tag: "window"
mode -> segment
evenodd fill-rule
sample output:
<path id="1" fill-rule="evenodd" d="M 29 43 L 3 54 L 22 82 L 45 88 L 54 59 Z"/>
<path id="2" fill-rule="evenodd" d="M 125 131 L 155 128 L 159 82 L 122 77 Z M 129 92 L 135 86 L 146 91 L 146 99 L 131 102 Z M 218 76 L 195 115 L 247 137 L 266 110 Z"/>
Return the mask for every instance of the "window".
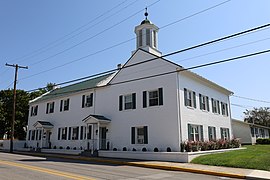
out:
<path id="1" fill-rule="evenodd" d="M 46 114 L 53 113 L 54 111 L 54 102 L 49 102 L 51 103 L 47 103 Z"/>
<path id="2" fill-rule="evenodd" d="M 143 91 L 143 108 L 146 108 L 148 106 L 159 106 L 163 105 L 163 88 L 158 88 L 157 90 L 147 91 Z"/>
<path id="3" fill-rule="evenodd" d="M 253 138 L 255 136 L 254 127 L 250 127 L 251 131 L 251 134 Z"/>
<path id="4" fill-rule="evenodd" d="M 60 112 L 64 111 L 68 111 L 69 109 L 69 99 L 64 99 L 66 100 L 61 100 L 60 103 Z"/>
<path id="5" fill-rule="evenodd" d="M 58 140 L 66 140 L 67 138 L 67 127 L 62 127 L 64 128 L 58 128 Z"/>
<path id="6" fill-rule="evenodd" d="M 196 108 L 196 93 L 193 91 L 189 90 L 185 88 L 184 89 L 184 100 L 185 106 L 187 106 Z"/>
<path id="7" fill-rule="evenodd" d="M 38 112 L 38 105 L 34 105 L 36 106 L 32 106 L 31 109 L 31 114 L 29 115 L 33 116 L 36 116 Z"/>
<path id="8" fill-rule="evenodd" d="M 217 113 L 220 114 L 220 108 L 219 104 L 220 104 L 218 100 L 212 98 L 211 100 L 212 102 L 212 111 L 213 113 Z"/>
<path id="9" fill-rule="evenodd" d="M 72 140 L 78 140 L 79 134 L 79 127 L 73 127 L 72 130 Z"/>
<path id="10" fill-rule="evenodd" d="M 150 29 L 146 29 L 146 45 L 149 45 L 150 47 Z"/>
<path id="11" fill-rule="evenodd" d="M 83 95 L 82 98 L 82 108 L 88 107 L 92 107 L 93 105 L 93 93 L 92 93 L 88 95 Z"/>
<path id="12" fill-rule="evenodd" d="M 229 140 L 230 138 L 229 132 L 229 128 L 220 128 L 221 132 L 221 139 L 225 140 Z"/>
<path id="13" fill-rule="evenodd" d="M 87 139 L 92 139 L 92 125 L 88 125 L 87 132 Z"/>
<path id="14" fill-rule="evenodd" d="M 157 47 L 157 39 L 156 35 L 157 37 L 157 33 L 154 29 L 153 32 L 153 44 L 154 42 L 153 46 L 156 47 Z"/>
<path id="15" fill-rule="evenodd" d="M 203 141 L 203 126 L 201 125 L 188 124 L 188 140 L 193 141 Z"/>
<path id="16" fill-rule="evenodd" d="M 31 134 L 32 130 L 29 130 L 28 136 L 28 140 L 31 140 Z"/>
<path id="17" fill-rule="evenodd" d="M 213 141 L 216 140 L 216 128 L 211 126 L 208 126 L 208 129 L 209 141 Z"/>
<path id="18" fill-rule="evenodd" d="M 147 126 L 144 126 L 140 127 L 132 127 L 131 130 L 131 143 L 134 144 L 148 144 L 148 128 Z"/>
<path id="19" fill-rule="evenodd" d="M 142 30 L 139 30 L 138 37 L 138 43 L 139 47 L 142 46 Z"/>
<path id="20" fill-rule="evenodd" d="M 132 93 L 132 94 L 123 95 L 119 96 L 119 111 L 122 111 L 123 109 L 126 110 L 132 109 L 136 109 L 136 93 Z"/>
<path id="21" fill-rule="evenodd" d="M 259 132 L 259 137 L 264 138 L 265 136 L 264 129 L 261 129 L 260 127 Z"/>
<path id="22" fill-rule="evenodd" d="M 221 109 L 222 115 L 227 116 L 228 116 L 228 105 L 225 103 L 221 102 Z"/>
<path id="23" fill-rule="evenodd" d="M 33 130 L 32 131 L 31 136 L 31 140 L 35 140 L 35 132 L 37 131 Z"/>
<path id="24" fill-rule="evenodd" d="M 86 132 L 87 134 L 86 130 L 86 126 L 81 126 L 80 131 L 80 140 L 82 140 L 86 139 Z"/>
<path id="25" fill-rule="evenodd" d="M 200 108 L 201 110 L 205 110 L 209 111 L 209 100 L 208 96 L 207 96 L 200 94 L 199 95 L 200 104 Z"/>

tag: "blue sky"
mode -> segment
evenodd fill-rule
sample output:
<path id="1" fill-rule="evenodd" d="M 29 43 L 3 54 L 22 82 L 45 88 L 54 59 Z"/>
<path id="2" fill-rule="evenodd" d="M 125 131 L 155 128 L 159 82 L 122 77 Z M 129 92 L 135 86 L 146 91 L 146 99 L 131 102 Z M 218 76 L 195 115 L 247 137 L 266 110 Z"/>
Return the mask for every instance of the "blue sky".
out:
<path id="1" fill-rule="evenodd" d="M 22 1 L 18 0 L 0 1 L 0 89 L 11 88 L 14 75 L 14 69 L 5 67 L 5 63 L 17 63 L 24 66 L 29 66 L 29 70 L 19 69 L 18 89 L 29 90 L 44 86 L 49 82 L 58 83 L 112 69 L 119 63 L 124 63 L 130 56 L 136 45 L 134 39 L 100 53 L 95 53 L 135 37 L 134 29 L 144 18 L 144 8 L 148 5 L 149 19 L 159 28 L 225 1 L 219 0 L 214 1 L 210 0 L 199 1 L 193 0 L 184 1 L 174 0 L 115 0 L 111 1 L 103 0 L 96 1 L 82 0 L 78 1 L 68 0 L 48 0 L 44 1 L 28 0 Z M 160 29 L 158 42 L 159 50 L 164 54 L 178 50 L 258 26 L 269 23 L 270 15 L 269 11 L 270 1 L 266 0 L 255 1 L 237 0 L 231 0 L 220 6 L 174 24 Z M 193 71 L 218 84 L 232 91 L 236 95 L 260 100 L 269 101 L 270 85 L 269 81 L 270 53 L 263 55 L 194 70 Z M 270 49 L 270 29 L 260 31 L 194 50 L 168 57 L 166 58 L 186 67 L 190 67 L 196 65 L 224 59 L 260 51 Z M 269 103 L 246 100 L 231 96 L 232 117 L 240 119 L 244 117 L 242 112 L 253 107 L 269 106 Z M 37 74 L 43 71 L 54 68 L 88 55 L 88 57 L 45 73 Z"/>

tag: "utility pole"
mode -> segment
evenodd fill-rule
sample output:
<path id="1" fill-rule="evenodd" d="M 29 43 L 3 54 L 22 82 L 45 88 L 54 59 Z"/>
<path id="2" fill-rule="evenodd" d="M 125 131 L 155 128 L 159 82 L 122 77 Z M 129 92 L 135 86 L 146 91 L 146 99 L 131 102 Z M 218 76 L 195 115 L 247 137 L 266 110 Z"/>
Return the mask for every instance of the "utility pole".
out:
<path id="1" fill-rule="evenodd" d="M 10 146 L 10 150 L 11 154 L 13 151 L 13 147 L 14 131 L 15 118 L 16 114 L 16 86 L 17 82 L 18 70 L 20 68 L 28 69 L 28 67 L 26 66 L 20 66 L 17 64 L 10 64 L 6 63 L 6 66 L 13 67 L 15 68 L 15 77 L 14 81 L 13 96 L 13 111 L 11 125 L 11 129 Z"/>

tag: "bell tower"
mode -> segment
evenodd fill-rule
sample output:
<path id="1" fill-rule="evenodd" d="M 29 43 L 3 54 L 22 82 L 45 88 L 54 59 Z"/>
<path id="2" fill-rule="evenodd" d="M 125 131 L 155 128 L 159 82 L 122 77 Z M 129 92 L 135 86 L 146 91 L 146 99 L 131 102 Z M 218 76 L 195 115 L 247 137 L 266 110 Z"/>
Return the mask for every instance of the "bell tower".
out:
<path id="1" fill-rule="evenodd" d="M 136 49 L 142 49 L 158 56 L 161 56 L 162 53 L 161 52 L 157 50 L 158 46 L 158 38 L 157 40 L 158 30 L 159 28 L 153 24 L 149 19 L 148 21 L 148 16 L 147 7 L 145 10 L 145 18 L 141 23 L 141 24 L 135 27 L 135 31 L 137 39 L 137 44 Z"/>

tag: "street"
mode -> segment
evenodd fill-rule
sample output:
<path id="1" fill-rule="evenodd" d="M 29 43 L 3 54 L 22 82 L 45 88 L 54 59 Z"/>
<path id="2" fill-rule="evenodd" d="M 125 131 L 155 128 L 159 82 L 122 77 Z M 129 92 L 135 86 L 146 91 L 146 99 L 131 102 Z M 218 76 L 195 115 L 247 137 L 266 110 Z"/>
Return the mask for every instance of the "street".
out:
<path id="1" fill-rule="evenodd" d="M 128 180 L 151 179 L 162 179 L 185 180 L 190 179 L 194 180 L 198 179 L 202 180 L 223 179 L 231 179 L 229 178 L 219 177 L 206 175 L 183 172 L 169 171 L 145 168 L 109 164 L 88 162 L 55 158 L 46 158 L 22 155 L 5 153 L 0 152 L 0 180 L 11 180 L 15 179 L 26 180 L 32 179 L 49 180 L 55 179 L 59 180 L 64 179 L 115 179 L 119 180 L 123 179 Z"/>

